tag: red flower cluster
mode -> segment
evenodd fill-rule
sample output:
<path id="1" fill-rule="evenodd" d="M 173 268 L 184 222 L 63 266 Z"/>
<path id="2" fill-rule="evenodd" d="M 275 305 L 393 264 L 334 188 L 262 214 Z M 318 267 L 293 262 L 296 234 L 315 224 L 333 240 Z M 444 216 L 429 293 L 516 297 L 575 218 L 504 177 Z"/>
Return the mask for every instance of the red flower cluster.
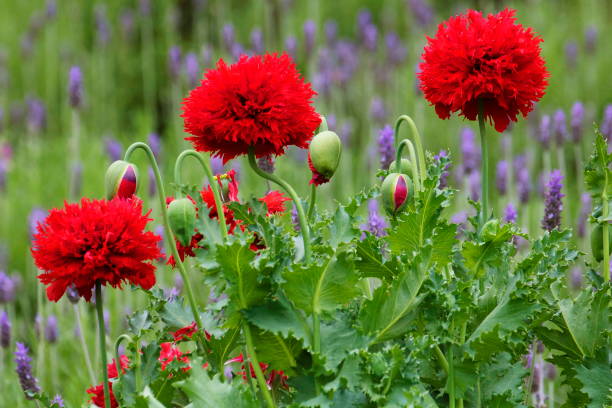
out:
<path id="1" fill-rule="evenodd" d="M 180 329 L 174 332 L 170 332 L 173 336 L 174 341 L 176 342 L 184 340 L 186 338 L 191 339 L 197 331 L 197 326 L 196 322 L 191 322 L 193 323 Z M 211 340 L 211 336 L 205 329 L 204 333 L 207 340 Z"/>
<path id="2" fill-rule="evenodd" d="M 235 64 L 228 66 L 223 60 L 219 60 L 217 67 L 206 72 L 200 86 L 192 90 L 183 103 L 184 130 L 194 136 L 185 138 L 193 143 L 195 150 L 210 152 L 222 158 L 226 162 L 236 156 L 248 153 L 250 147 L 254 148 L 257 157 L 283 154 L 287 146 L 292 145 L 305 148 L 321 121 L 312 104 L 312 97 L 316 94 L 311 87 L 300 75 L 291 57 L 287 55 L 268 54 L 263 56 L 242 56 Z"/>
<path id="3" fill-rule="evenodd" d="M 269 374 L 265 372 L 269 369 L 269 365 L 260 361 L 259 365 L 264 375 L 267 375 L 266 383 L 269 389 L 278 384 L 287 390 L 289 387 L 287 382 L 288 376 L 284 374 L 284 370 L 271 370 Z M 243 363 L 244 359 L 243 354 L 239 354 L 239 355 L 227 361 L 225 365 L 233 363 Z M 242 371 L 235 373 L 242 376 L 243 380 L 247 381 L 247 375 L 246 370 L 244 365 L 241 365 Z M 249 363 L 249 367 L 250 375 L 254 379 L 256 375 L 252 363 Z"/>
<path id="4" fill-rule="evenodd" d="M 192 368 L 189 366 L 190 362 L 188 356 L 181 352 L 179 348 L 174 345 L 176 344 L 169 342 L 165 342 L 160 344 L 161 349 L 160 354 L 158 360 L 161 364 L 161 370 L 165 371 L 167 366 L 173 361 L 178 361 L 186 365 L 181 369 L 186 372 Z"/>
<path id="5" fill-rule="evenodd" d="M 105 408 L 104 389 L 103 384 L 98 384 L 100 385 L 93 386 L 86 390 L 87 394 L 91 394 L 91 401 L 94 405 L 98 407 Z M 118 375 L 115 358 L 113 361 L 107 365 L 107 370 L 109 379 L 113 379 L 118 377 Z M 127 356 L 121 354 L 120 359 L 120 363 L 123 374 L 125 371 L 129 366 L 129 360 Z M 112 382 L 109 381 L 110 396 L 111 408 L 118 408 L 118 403 L 113 393 L 112 388 Z"/>
<path id="6" fill-rule="evenodd" d="M 69 286 L 74 285 L 79 295 L 90 301 L 92 289 L 97 281 L 119 288 L 125 281 L 149 290 L 155 283 L 155 266 L 147 261 L 158 259 L 161 255 L 158 244 L 161 238 L 151 232 L 145 232 L 145 227 L 150 220 L 149 213 L 142 215 L 142 202 L 137 199 L 90 200 L 83 197 L 80 204 L 65 204 L 64 209 L 52 209 L 43 223 L 39 223 L 33 242 L 32 254 L 38 268 L 45 271 L 37 277 L 43 284 L 47 285 L 47 295 L 50 301 L 58 301 Z"/>
<path id="7" fill-rule="evenodd" d="M 223 195 L 223 201 L 238 201 L 238 183 L 235 177 L 235 171 L 233 170 L 217 178 L 221 190 L 226 192 Z M 291 200 L 278 191 L 271 191 L 258 200 L 266 204 L 268 216 L 285 212 L 286 210 L 284 202 Z M 189 246 L 183 246 L 178 240 L 176 241 L 177 249 L 182 262 L 186 256 L 195 256 L 195 249 L 199 248 L 199 243 L 202 239 L 203 235 L 196 231 L 191 240 Z M 209 210 L 209 217 L 217 220 L 218 214 L 211 187 L 207 186 L 200 193 L 203 201 L 207 206 Z M 237 226 L 244 231 L 244 227 L 239 221 L 234 218 L 234 214 L 227 206 L 223 205 L 223 210 L 228 231 L 231 235 Z M 251 245 L 252 251 L 263 248 L 256 242 Z M 168 257 L 168 264 L 175 266 L 175 261 L 173 256 Z M 168 205 L 174 198 L 167 198 Z M 189 197 L 194 203 L 195 201 Z"/>
<path id="8" fill-rule="evenodd" d="M 479 99 L 483 102 L 485 117 L 493 122 L 498 133 L 504 131 L 511 120 L 516 122 L 519 112 L 525 117 L 533 108 L 534 104 L 544 96 L 548 75 L 544 61 L 540 54 L 540 43 L 542 39 L 534 34 L 531 28 L 527 28 L 515 23 L 515 10 L 506 9 L 495 15 L 489 14 L 485 19 L 480 12 L 469 10 L 466 14 L 453 17 L 439 26 L 435 37 L 429 38 L 422 57 L 423 61 L 419 66 L 420 87 L 426 99 L 434 106 L 439 117 L 443 119 L 450 117 L 451 112 L 456 112 L 470 120 L 477 119 Z"/>

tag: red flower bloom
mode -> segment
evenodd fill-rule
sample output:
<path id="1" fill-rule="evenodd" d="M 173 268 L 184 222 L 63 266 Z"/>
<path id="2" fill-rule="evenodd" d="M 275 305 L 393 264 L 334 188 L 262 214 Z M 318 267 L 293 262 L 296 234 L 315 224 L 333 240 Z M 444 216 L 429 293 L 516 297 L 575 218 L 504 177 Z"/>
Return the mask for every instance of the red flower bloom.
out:
<path id="1" fill-rule="evenodd" d="M 312 97 L 316 94 L 308 83 L 299 74 L 290 56 L 286 55 L 269 54 L 262 56 L 242 56 L 238 62 L 229 66 L 222 60 L 218 61 L 217 68 L 206 72 L 200 86 L 192 90 L 183 103 L 184 130 L 194 136 L 185 138 L 193 143 L 195 150 L 210 152 L 222 158 L 226 162 L 236 156 L 248 153 L 250 147 L 254 148 L 257 157 L 283 154 L 287 146 L 292 145 L 305 148 L 321 121 L 312 104 Z"/>
<path id="2" fill-rule="evenodd" d="M 291 201 L 291 199 L 283 195 L 283 193 L 273 190 L 275 191 L 271 191 L 261 198 L 259 200 L 265 203 L 267 207 L 268 211 L 267 215 L 271 215 L 285 212 L 286 210 L 284 203 L 287 201 Z"/>
<path id="3" fill-rule="evenodd" d="M 87 394 L 91 394 L 91 402 L 98 407 L 105 408 L 104 389 L 103 384 L 98 384 L 100 385 L 93 386 L 86 390 Z M 109 379 L 117 378 L 117 370 L 115 360 L 114 358 L 113 361 L 107 365 L 107 370 Z M 121 354 L 120 359 L 120 363 L 122 370 L 124 374 L 129 365 L 129 360 L 127 356 Z M 118 408 L 118 403 L 116 399 L 112 390 L 112 384 L 109 380 L 110 400 L 111 404 L 111 408 Z"/>
<path id="4" fill-rule="evenodd" d="M 149 213 L 142 215 L 142 202 L 137 199 L 90 200 L 83 197 L 80 204 L 65 204 L 64 208 L 51 210 L 46 220 L 38 225 L 33 244 L 32 253 L 37 267 L 45 272 L 37 276 L 41 283 L 47 285 L 47 295 L 50 301 L 58 301 L 69 286 L 74 285 L 80 296 L 89 301 L 96 281 L 120 288 L 124 280 L 148 290 L 155 284 L 155 266 L 147 261 L 159 258 L 161 253 L 157 244 L 161 238 L 151 232 L 144 232 L 145 227 L 150 220 Z"/>
<path id="5" fill-rule="evenodd" d="M 161 348 L 160 355 L 158 359 L 161 363 L 161 370 L 165 371 L 168 364 L 169 364 L 173 361 L 178 361 L 187 365 L 181 369 L 184 371 L 188 371 L 191 367 L 189 365 L 190 362 L 188 357 L 176 347 L 173 343 L 166 342 L 160 344 Z"/>
<path id="6" fill-rule="evenodd" d="M 435 37 L 429 38 L 422 57 L 423 61 L 419 66 L 420 87 L 426 99 L 434 106 L 439 117 L 443 119 L 450 117 L 451 112 L 456 112 L 470 120 L 476 120 L 478 112 L 478 101 L 483 100 L 485 117 L 493 122 L 498 133 L 504 131 L 511 120 L 516 122 L 519 112 L 525 117 L 533 108 L 534 104 L 544 96 L 548 75 L 544 61 L 540 54 L 540 39 L 531 29 L 515 23 L 515 10 L 506 9 L 495 15 L 489 14 L 485 19 L 480 12 L 469 10 L 466 14 L 453 17 L 439 26 Z"/>

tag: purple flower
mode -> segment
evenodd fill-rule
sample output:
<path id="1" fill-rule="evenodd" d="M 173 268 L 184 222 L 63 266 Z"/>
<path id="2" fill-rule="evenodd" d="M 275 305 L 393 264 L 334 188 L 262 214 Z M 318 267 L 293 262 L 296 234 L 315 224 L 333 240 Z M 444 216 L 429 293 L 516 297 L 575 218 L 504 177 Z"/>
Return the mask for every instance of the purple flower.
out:
<path id="1" fill-rule="evenodd" d="M 235 42 L 232 47 L 231 51 L 232 57 L 234 61 L 238 61 L 241 56 L 245 54 L 246 54 L 246 52 L 242 44 Z"/>
<path id="2" fill-rule="evenodd" d="M 542 220 L 542 228 L 548 231 L 551 231 L 561 225 L 561 212 L 563 208 L 562 197 L 565 195 L 561 193 L 563 176 L 560 170 L 554 170 L 550 173 L 546 188 L 544 216 Z"/>
<path id="3" fill-rule="evenodd" d="M 165 260 L 165 255 L 164 238 L 165 230 L 163 226 L 164 225 L 157 225 L 154 230 L 155 234 L 161 237 L 162 238 L 158 243 L 158 247 L 163 255 L 157 260 L 161 262 Z"/>
<path id="4" fill-rule="evenodd" d="M 579 142 L 582 136 L 583 125 L 585 113 L 584 110 L 584 105 L 578 101 L 572 106 L 571 111 L 571 116 L 570 123 L 572 134 L 572 139 L 575 143 Z"/>
<path id="5" fill-rule="evenodd" d="M 156 180 L 154 171 L 152 167 L 148 167 L 148 191 L 149 197 L 155 197 L 157 190 Z"/>
<path id="6" fill-rule="evenodd" d="M 169 49 L 168 54 L 168 67 L 171 79 L 176 81 L 180 73 L 181 65 L 181 50 L 179 46 L 175 45 Z"/>
<path id="7" fill-rule="evenodd" d="M 196 53 L 191 52 L 186 54 L 184 62 L 184 68 L 188 83 L 190 87 L 194 87 L 198 85 L 200 71 L 198 59 Z"/>
<path id="8" fill-rule="evenodd" d="M 122 32 L 123 37 L 126 39 L 130 39 L 133 37 L 134 27 L 134 14 L 133 10 L 128 8 L 123 10 L 120 17 L 120 21 Z"/>
<path id="9" fill-rule="evenodd" d="M 551 128 L 551 119 L 549 115 L 542 115 L 540 122 L 538 135 L 538 139 L 544 149 L 547 150 L 550 146 L 550 142 L 552 137 Z"/>
<path id="10" fill-rule="evenodd" d="M 519 199 L 522 204 L 528 203 L 532 189 L 532 185 L 530 180 L 528 167 L 517 168 L 516 183 L 517 191 Z"/>
<path id="11" fill-rule="evenodd" d="M 46 16 L 47 20 L 52 20 L 57 14 L 57 4 L 55 0 L 47 0 L 46 5 L 45 18 Z"/>
<path id="12" fill-rule="evenodd" d="M 387 125 L 379 131 L 378 143 L 381 165 L 381 169 L 388 169 L 391 163 L 394 159 L 395 153 L 393 128 L 389 125 Z"/>
<path id="13" fill-rule="evenodd" d="M 511 203 L 510 203 L 505 207 L 504 212 L 504 214 L 503 218 L 506 223 L 516 223 L 518 215 L 516 207 Z"/>
<path id="14" fill-rule="evenodd" d="M 107 334 L 110 333 L 110 314 L 108 310 L 104 308 L 103 313 L 103 319 L 105 331 Z"/>
<path id="15" fill-rule="evenodd" d="M 503 196 L 507 193 L 508 175 L 508 163 L 504 160 L 500 160 L 496 166 L 496 186 L 499 193 Z"/>
<path id="16" fill-rule="evenodd" d="M 571 270 L 570 275 L 570 282 L 572 289 L 576 290 L 580 290 L 582 288 L 583 282 L 583 274 L 582 269 L 578 266 L 576 266 Z"/>
<path id="17" fill-rule="evenodd" d="M 301 226 L 299 220 L 299 216 L 297 210 L 297 209 L 294 205 L 291 212 L 291 217 L 292 223 L 294 226 L 295 231 L 300 232 L 301 228 Z"/>
<path id="18" fill-rule="evenodd" d="M 316 29 L 317 29 L 315 22 L 312 20 L 308 20 L 304 23 L 303 28 L 305 42 L 306 54 L 310 55 L 314 47 L 315 43 Z"/>
<path id="19" fill-rule="evenodd" d="M 383 123 L 386 117 L 386 111 L 383 99 L 378 97 L 374 97 L 371 102 L 370 109 L 370 113 L 373 119 L 378 122 Z"/>
<path id="20" fill-rule="evenodd" d="M 6 311 L 2 311 L 0 315 L 0 347 L 7 349 L 10 345 L 11 341 L 11 323 L 8 315 Z"/>
<path id="21" fill-rule="evenodd" d="M 326 119 L 329 131 L 330 130 L 334 132 L 337 127 L 337 119 L 335 115 L 334 114 L 330 114 L 326 116 Z"/>
<path id="22" fill-rule="evenodd" d="M 28 217 L 29 237 L 32 242 L 33 238 L 37 231 L 37 227 L 39 223 L 43 222 L 46 218 L 49 213 L 41 207 L 33 207 Z"/>
<path id="23" fill-rule="evenodd" d="M 350 142 L 352 138 L 353 132 L 354 131 L 353 124 L 351 121 L 344 121 L 339 129 L 338 134 L 343 144 L 347 146 L 350 146 Z"/>
<path id="24" fill-rule="evenodd" d="M 468 213 L 465 211 L 461 211 L 456 213 L 450 218 L 450 223 L 457 225 L 457 237 L 460 237 L 465 230 L 466 230 L 468 223 Z"/>
<path id="25" fill-rule="evenodd" d="M 212 62 L 213 52 L 212 48 L 208 45 L 204 44 L 201 49 L 201 53 L 202 63 L 204 67 L 208 67 L 212 66 Z"/>
<path id="26" fill-rule="evenodd" d="M 379 208 L 377 200 L 369 200 L 368 205 L 368 219 L 366 223 L 361 226 L 361 230 L 370 232 L 373 235 L 377 237 L 382 237 L 386 235 L 386 228 L 388 227 L 387 223 L 384 218 L 380 215 Z M 362 239 L 365 238 L 365 234 L 362 235 Z"/>
<path id="27" fill-rule="evenodd" d="M 257 54 L 262 54 L 264 51 L 264 43 L 263 34 L 262 30 L 258 28 L 254 28 L 251 32 L 250 37 L 251 48 L 252 48 L 254 53 Z"/>
<path id="28" fill-rule="evenodd" d="M 575 41 L 571 40 L 573 41 L 568 41 L 565 46 L 565 52 L 566 62 L 569 68 L 571 69 L 575 69 L 577 64 L 578 52 L 578 45 Z"/>
<path id="29" fill-rule="evenodd" d="M 472 172 L 468 176 L 469 198 L 474 201 L 478 201 L 480 199 L 481 189 L 481 176 L 480 171 L 477 170 Z"/>
<path id="30" fill-rule="evenodd" d="M 22 343 L 18 342 L 16 344 L 15 357 L 16 371 L 18 375 L 22 389 L 24 390 L 27 399 L 33 399 L 27 395 L 30 393 L 36 393 L 40 392 L 40 388 L 38 384 L 38 380 L 32 374 L 31 362 L 32 358 L 28 355 L 29 351 L 27 347 Z"/>
<path id="31" fill-rule="evenodd" d="M 110 33 L 109 24 L 106 12 L 106 7 L 102 4 L 97 4 L 94 12 L 95 18 L 96 38 L 99 45 L 103 46 L 107 45 L 110 39 Z"/>
<path id="32" fill-rule="evenodd" d="M 434 18 L 434 14 L 432 9 L 430 5 L 424 0 L 408 0 L 408 5 L 413 16 L 418 25 L 422 27 L 427 27 L 432 24 Z"/>
<path id="33" fill-rule="evenodd" d="M 369 24 L 364 27 L 362 34 L 363 38 L 363 44 L 366 49 L 371 52 L 375 52 L 377 48 L 378 35 L 378 31 L 377 27 L 373 24 Z"/>
<path id="34" fill-rule="evenodd" d="M 285 43 L 285 49 L 289 55 L 290 55 L 295 59 L 297 55 L 297 40 L 294 36 L 290 36 L 286 38 Z"/>
<path id="35" fill-rule="evenodd" d="M 270 174 L 274 172 L 275 168 L 274 157 L 271 155 L 267 156 L 264 156 L 259 158 L 257 162 L 259 168 L 265 172 Z"/>
<path id="36" fill-rule="evenodd" d="M 389 32 L 385 37 L 385 42 L 387 58 L 388 62 L 392 65 L 399 65 L 405 61 L 407 54 L 407 49 L 402 43 L 398 35 L 393 32 Z"/>
<path id="37" fill-rule="evenodd" d="M 461 130 L 460 139 L 461 137 L 461 150 L 463 158 L 462 169 L 464 174 L 468 175 L 474 172 L 480 167 L 481 157 L 480 149 L 476 143 L 476 136 L 473 130 L 468 127 L 466 127 Z"/>
<path id="38" fill-rule="evenodd" d="M 223 41 L 227 51 L 231 52 L 232 49 L 235 41 L 235 36 L 233 24 L 229 23 L 223 26 L 222 31 L 222 35 Z"/>
<path id="39" fill-rule="evenodd" d="M 78 108 L 82 107 L 83 95 L 82 74 L 81 70 L 79 66 L 72 66 L 69 72 L 68 89 L 70 105 L 74 108 Z"/>
<path id="40" fill-rule="evenodd" d="M 28 110 L 27 123 L 29 131 L 33 133 L 37 133 L 43 130 L 46 126 L 46 109 L 42 101 L 31 97 L 28 101 Z"/>
<path id="41" fill-rule="evenodd" d="M 161 150 L 161 140 L 158 134 L 154 132 L 148 134 L 147 140 L 148 138 L 148 144 L 156 158 L 159 158 Z"/>
<path id="42" fill-rule="evenodd" d="M 591 26 L 586 29 L 585 34 L 585 47 L 588 52 L 591 53 L 595 52 L 597 41 L 598 35 L 596 27 L 592 26 Z"/>
<path id="43" fill-rule="evenodd" d="M 45 338 L 47 342 L 52 344 L 57 342 L 58 336 L 59 335 L 58 330 L 58 325 L 57 318 L 53 315 L 47 316 L 47 321 L 45 327 Z"/>
<path id="44" fill-rule="evenodd" d="M 115 139 L 110 138 L 106 138 L 105 141 L 106 151 L 109 157 L 110 161 L 114 162 L 115 161 L 120 159 L 123 153 L 123 148 L 120 142 Z"/>
<path id="45" fill-rule="evenodd" d="M 224 167 L 223 160 L 219 157 L 214 156 L 216 157 L 211 157 L 210 162 L 212 173 L 215 175 L 224 173 Z"/>
<path id="46" fill-rule="evenodd" d="M 608 104 L 610 105 L 607 105 L 604 111 L 604 116 L 602 122 L 601 128 L 601 132 L 605 138 L 609 141 L 611 141 L 612 139 L 612 104 Z"/>
<path id="47" fill-rule="evenodd" d="M 445 165 L 444 170 L 441 174 L 440 176 L 438 188 L 443 189 L 447 187 L 448 185 L 448 179 L 450 166 L 450 162 Z M 438 154 L 434 155 L 434 161 L 438 161 L 442 158 L 447 158 L 448 154 L 446 150 L 440 150 Z"/>
<path id="48" fill-rule="evenodd" d="M 51 404 L 54 405 L 55 405 L 60 408 L 61 408 L 65 407 L 64 402 L 60 394 L 56 394 L 52 400 L 51 399 Z"/>
<path id="49" fill-rule="evenodd" d="M 328 22 L 327 20 L 324 26 L 324 29 L 326 40 L 329 45 L 333 45 L 336 41 L 337 40 L 338 26 L 337 22 L 333 20 L 329 20 Z"/>
<path id="50" fill-rule="evenodd" d="M 592 203 L 590 194 L 584 192 L 581 196 L 581 206 L 579 215 L 578 219 L 577 232 L 578 237 L 585 237 L 586 233 L 586 227 L 587 221 L 591 212 Z"/>
<path id="51" fill-rule="evenodd" d="M 553 117 L 553 121 L 552 128 L 554 134 L 558 145 L 560 146 L 567 140 L 568 136 L 565 113 L 562 109 L 558 109 L 555 113 Z"/>
<path id="52" fill-rule="evenodd" d="M 360 10 L 357 16 L 357 27 L 359 31 L 362 35 L 365 28 L 366 27 L 372 23 L 372 16 L 370 11 L 366 9 L 361 9 L 363 10 Z"/>

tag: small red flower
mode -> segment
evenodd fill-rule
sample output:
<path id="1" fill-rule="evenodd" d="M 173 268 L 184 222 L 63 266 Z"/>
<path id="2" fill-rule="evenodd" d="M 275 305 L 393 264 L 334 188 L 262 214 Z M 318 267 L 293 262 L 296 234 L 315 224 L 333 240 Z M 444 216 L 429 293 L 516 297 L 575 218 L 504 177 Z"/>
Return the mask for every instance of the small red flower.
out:
<path id="1" fill-rule="evenodd" d="M 439 25 L 436 35 L 432 38 L 428 38 L 428 43 L 424 50 L 419 68 L 420 87 L 425 97 L 435 108 L 437 115 L 443 119 L 449 118 L 452 112 L 456 112 L 470 120 L 477 120 L 479 99 L 483 101 L 485 117 L 493 122 L 498 133 L 504 131 L 511 120 L 516 121 L 519 113 L 525 117 L 533 108 L 534 104 L 544 96 L 549 75 L 541 54 L 540 44 L 543 40 L 530 29 L 515 23 L 515 10 L 506 9 L 496 14 L 489 14 L 485 19 L 480 12 L 468 10 L 466 14 L 456 16 Z"/>
<path id="2" fill-rule="evenodd" d="M 266 381 L 267 386 L 271 389 L 276 386 L 280 386 L 286 389 L 290 388 L 289 387 L 287 382 L 288 376 L 284 374 L 284 371 L 280 370 L 271 370 Z M 243 354 L 239 354 L 239 355 L 225 362 L 225 366 L 232 363 L 244 363 L 244 359 Z M 264 376 L 268 374 L 266 372 L 270 365 L 265 363 L 261 362 L 259 364 L 261 370 Z M 244 364 L 241 367 L 243 371 L 239 371 L 235 374 L 242 376 L 243 380 L 247 381 L 247 375 Z M 256 374 L 253 365 L 249 361 L 249 365 L 250 377 L 255 378 Z"/>
<path id="3" fill-rule="evenodd" d="M 91 394 L 91 401 L 96 407 L 106 408 L 105 406 L 104 389 L 103 384 L 98 384 L 100 385 L 93 386 L 86 390 L 87 394 Z M 117 371 L 115 359 L 107 365 L 107 370 L 109 379 L 117 378 Z M 110 398 L 111 408 L 118 408 L 118 403 L 114 395 L 112 388 L 112 382 L 109 381 Z M 129 360 L 127 356 L 121 354 L 120 359 L 120 364 L 122 369 L 122 373 L 125 373 L 125 371 L 129 366 Z"/>
<path id="4" fill-rule="evenodd" d="M 285 212 L 286 210 L 284 202 L 292 200 L 285 196 L 281 192 L 277 191 L 271 191 L 263 197 L 258 200 L 265 203 L 267 207 L 268 211 L 267 215 L 271 215 Z"/>
<path id="5" fill-rule="evenodd" d="M 167 366 L 173 361 L 178 361 L 186 365 L 186 366 L 181 369 L 186 372 L 191 368 L 189 365 L 190 362 L 188 356 L 184 355 L 184 353 L 180 351 L 180 349 L 170 342 L 160 343 L 161 348 L 160 355 L 158 359 L 161 364 L 161 370 L 165 371 Z"/>
<path id="6" fill-rule="evenodd" d="M 287 146 L 292 145 L 305 148 L 321 121 L 312 104 L 312 97 L 317 94 L 312 90 L 311 85 L 302 78 L 290 56 L 286 55 L 269 54 L 262 56 L 258 55 L 250 57 L 243 55 L 235 64 L 228 66 L 222 59 L 218 61 L 217 68 L 206 71 L 200 86 L 192 90 L 183 103 L 184 130 L 194 136 L 185 139 L 191 141 L 196 150 L 210 152 L 222 158 L 226 162 L 236 156 L 248 153 L 249 148 L 253 147 L 257 157 L 283 154 Z"/>
<path id="7" fill-rule="evenodd" d="M 176 331 L 171 333 L 173 336 L 175 342 L 181 341 L 188 337 L 190 340 L 197 331 L 197 325 L 195 321 L 193 323 L 180 329 Z M 204 332 L 207 340 L 211 340 L 211 335 L 205 330 Z"/>
<path id="8" fill-rule="evenodd" d="M 90 200 L 84 197 L 79 204 L 65 204 L 63 209 L 52 209 L 43 223 L 39 223 L 31 251 L 37 267 L 45 272 L 37 276 L 41 283 L 47 285 L 47 297 L 52 301 L 58 301 L 69 286 L 74 285 L 79 295 L 89 301 L 96 281 L 120 288 L 123 282 L 127 281 L 148 290 L 155 284 L 155 266 L 148 262 L 158 259 L 161 255 L 158 244 L 161 238 L 151 232 L 144 232 L 147 224 L 151 219 L 149 213 L 142 215 L 142 202 L 137 199 Z"/>

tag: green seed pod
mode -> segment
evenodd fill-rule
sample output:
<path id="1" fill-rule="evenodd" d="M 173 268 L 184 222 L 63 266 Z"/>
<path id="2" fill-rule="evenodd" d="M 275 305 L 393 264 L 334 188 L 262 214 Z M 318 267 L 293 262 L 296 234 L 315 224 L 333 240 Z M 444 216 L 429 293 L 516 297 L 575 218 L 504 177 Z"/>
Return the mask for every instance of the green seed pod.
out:
<path id="1" fill-rule="evenodd" d="M 487 221 L 482 228 L 481 232 L 481 236 L 483 240 L 488 241 L 494 240 L 499 231 L 499 220 L 495 219 L 490 219 L 492 220 Z"/>
<path id="2" fill-rule="evenodd" d="M 390 172 L 398 172 L 404 174 L 411 175 L 412 173 L 412 166 L 410 160 L 402 157 L 401 162 L 401 169 L 398 170 L 396 167 L 396 162 L 395 160 L 390 164 L 389 169 Z"/>
<path id="3" fill-rule="evenodd" d="M 327 130 L 319 133 L 313 137 L 309 147 L 309 162 L 312 172 L 328 181 L 333 176 L 339 164 L 341 155 L 342 147 L 341 141 L 339 137 L 336 133 Z"/>
<path id="4" fill-rule="evenodd" d="M 603 225 L 598 223 L 593 229 L 591 233 L 591 248 L 594 259 L 598 262 L 603 261 Z M 612 225 L 608 226 L 609 245 L 610 253 L 612 253 Z"/>
<path id="5" fill-rule="evenodd" d="M 189 246 L 193 235 L 195 231 L 196 209 L 192 201 L 188 198 L 180 198 L 172 201 L 168 206 L 168 216 L 171 229 L 182 246 Z"/>
<path id="6" fill-rule="evenodd" d="M 116 197 L 128 198 L 135 194 L 138 188 L 138 169 L 134 164 L 121 160 L 117 160 L 110 165 L 107 170 L 105 176 L 105 180 L 106 196 L 109 200 Z"/>
<path id="7" fill-rule="evenodd" d="M 387 212 L 393 215 L 396 215 L 404 209 L 408 201 L 412 187 L 411 179 L 407 175 L 399 173 L 390 173 L 384 180 L 381 186 L 381 192 L 383 205 Z"/>

